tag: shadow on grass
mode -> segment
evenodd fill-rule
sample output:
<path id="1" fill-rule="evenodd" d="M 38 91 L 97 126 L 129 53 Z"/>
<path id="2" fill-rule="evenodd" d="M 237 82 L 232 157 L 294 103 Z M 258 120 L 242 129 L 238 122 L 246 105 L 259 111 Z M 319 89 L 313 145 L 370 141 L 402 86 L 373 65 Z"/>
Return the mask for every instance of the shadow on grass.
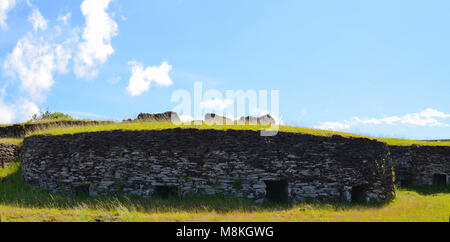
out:
<path id="1" fill-rule="evenodd" d="M 225 213 L 234 211 L 247 212 L 279 211 L 292 209 L 294 206 L 300 210 L 317 209 L 325 207 L 336 210 L 345 210 L 355 208 L 370 208 L 386 206 L 389 203 L 367 204 L 329 203 L 322 202 L 315 200 L 308 200 L 304 202 L 296 204 L 289 202 L 277 204 L 273 203 L 256 204 L 253 200 L 229 197 L 223 195 L 205 196 L 198 196 L 186 198 L 175 197 L 163 198 L 145 198 L 134 196 L 106 196 L 90 197 L 87 195 L 78 196 L 74 197 L 63 194 L 52 194 L 46 191 L 32 189 L 26 184 L 20 174 L 19 169 L 20 165 L 16 162 L 6 169 L 11 169 L 8 175 L 2 175 L 0 171 L 0 205 L 8 205 L 21 207 L 36 208 L 62 209 L 81 208 L 97 209 L 110 211 L 125 210 L 141 212 L 174 212 L 178 211 L 191 212 L 210 212 Z"/>
<path id="2" fill-rule="evenodd" d="M 411 191 L 416 192 L 421 195 L 431 195 L 443 193 L 450 193 L 450 186 L 440 185 L 438 186 L 412 186 L 400 188 L 401 190 L 406 191 Z"/>

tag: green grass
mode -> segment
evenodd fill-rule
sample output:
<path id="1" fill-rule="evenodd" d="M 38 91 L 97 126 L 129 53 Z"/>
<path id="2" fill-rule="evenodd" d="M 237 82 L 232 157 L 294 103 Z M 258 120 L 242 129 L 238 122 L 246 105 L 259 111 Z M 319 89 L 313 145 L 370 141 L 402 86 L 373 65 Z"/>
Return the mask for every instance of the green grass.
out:
<path id="1" fill-rule="evenodd" d="M 46 123 L 50 123 L 66 121 L 89 121 L 87 120 L 70 119 L 66 118 L 68 119 L 60 119 L 42 120 L 31 120 L 26 122 L 11 124 L 0 124 L 0 127 L 6 127 L 16 125 L 34 124 Z"/>
<path id="2" fill-rule="evenodd" d="M 384 142 L 390 145 L 407 146 L 413 145 L 426 146 L 450 146 L 450 141 L 440 141 L 442 142 L 434 141 L 423 141 L 411 140 L 395 138 L 377 138 L 378 141 Z"/>
<path id="3" fill-rule="evenodd" d="M 88 132 L 96 132 L 114 130 L 130 130 L 134 131 L 147 130 L 163 130 L 177 128 L 213 129 L 218 130 L 227 130 L 231 129 L 238 130 L 252 130 L 257 131 L 267 129 L 269 126 L 253 125 L 209 125 L 205 124 L 197 125 L 193 123 L 179 125 L 175 125 L 169 122 L 135 122 L 131 123 L 115 123 L 103 125 L 89 126 L 63 127 L 57 127 L 45 130 L 36 131 L 27 135 L 55 135 L 72 134 Z M 416 145 L 441 146 L 450 146 L 450 141 L 440 142 L 432 142 L 411 140 L 391 138 L 376 138 L 365 136 L 349 133 L 323 130 L 297 127 L 287 126 L 280 126 L 279 130 L 283 132 L 291 132 L 323 136 L 340 135 L 346 137 L 354 137 L 375 139 L 390 145 L 396 145 L 407 146 L 415 144 Z"/>
<path id="4" fill-rule="evenodd" d="M 166 199 L 129 197 L 105 196 L 93 198 L 89 197 L 72 197 L 61 194 L 54 195 L 44 191 L 31 189 L 24 182 L 20 175 L 20 163 L 14 163 L 5 168 L 0 168 L 0 216 L 2 221 L 92 221 L 96 220 L 109 221 L 235 221 L 239 222 L 264 221 L 435 221 L 448 222 L 450 213 L 450 188 L 415 188 L 398 190 L 396 199 L 391 203 L 380 205 L 356 205 L 325 203 L 313 201 L 296 204 L 286 203 L 281 205 L 271 204 L 258 205 L 248 200 L 218 196 L 196 197 L 183 199 L 179 198 L 170 198 Z"/>
<path id="5" fill-rule="evenodd" d="M 7 144 L 12 144 L 16 145 L 21 146 L 23 141 L 23 138 L 0 138 L 0 143 Z"/>

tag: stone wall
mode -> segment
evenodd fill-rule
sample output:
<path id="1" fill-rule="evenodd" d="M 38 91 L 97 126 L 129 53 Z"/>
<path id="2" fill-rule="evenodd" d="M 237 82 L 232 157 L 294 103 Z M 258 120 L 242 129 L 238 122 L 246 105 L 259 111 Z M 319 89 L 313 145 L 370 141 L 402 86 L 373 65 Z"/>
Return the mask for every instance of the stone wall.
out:
<path id="1" fill-rule="evenodd" d="M 441 183 L 443 179 L 447 185 L 450 185 L 450 147 L 446 146 L 390 146 L 391 156 L 394 162 L 396 178 L 395 179 L 397 184 L 401 186 L 428 186 Z"/>
<path id="2" fill-rule="evenodd" d="M 66 121 L 60 121 L 36 123 L 31 123 L 19 124 L 8 126 L 4 126 L 0 127 L 0 138 L 17 138 L 24 137 L 27 133 L 39 130 L 43 130 L 48 129 L 52 127 L 65 127 L 78 126 L 95 125 L 113 123 L 109 121 L 91 121 L 71 120 Z"/>
<path id="3" fill-rule="evenodd" d="M 11 162 L 16 160 L 17 159 L 19 147 L 15 145 L 8 144 L 4 144 L 0 143 L 0 167 L 4 167 L 6 166 Z"/>
<path id="4" fill-rule="evenodd" d="M 287 198 L 297 201 L 302 201 L 307 198 L 314 198 L 327 201 L 388 201 L 394 196 L 392 163 L 387 146 L 383 143 L 361 138 L 325 137 L 281 132 L 275 137 L 261 137 L 259 132 L 251 131 L 229 131 L 181 129 L 158 131 L 113 131 L 55 136 L 32 136 L 25 139 L 21 150 L 22 174 L 26 181 L 35 188 L 41 188 L 56 192 L 66 192 L 72 194 L 87 193 L 91 195 L 104 194 L 119 194 L 149 196 L 173 192 L 183 196 L 220 193 L 231 196 L 244 197 L 260 202 L 266 199 Z"/>

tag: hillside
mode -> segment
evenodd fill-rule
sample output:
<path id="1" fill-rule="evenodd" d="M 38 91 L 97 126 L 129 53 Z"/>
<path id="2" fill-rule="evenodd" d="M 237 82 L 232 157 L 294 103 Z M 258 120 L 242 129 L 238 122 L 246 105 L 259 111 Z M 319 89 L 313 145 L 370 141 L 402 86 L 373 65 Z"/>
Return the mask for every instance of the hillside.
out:
<path id="1" fill-rule="evenodd" d="M 13 163 L 7 167 L 0 169 L 0 216 L 3 221 L 448 221 L 448 215 L 450 200 L 450 192 L 448 187 L 432 187 L 426 188 L 416 187 L 400 188 L 396 189 L 396 198 L 390 203 L 372 204 L 324 203 L 314 200 L 309 200 L 299 203 L 291 203 L 275 204 L 271 203 L 257 204 L 248 199 L 225 197 L 220 195 L 206 196 L 196 196 L 188 198 L 141 198 L 133 196 L 122 196 L 116 195 L 91 197 L 83 195 L 77 196 L 70 196 L 59 193 L 55 194 L 45 191 L 32 189 L 25 182 L 20 172 L 21 163 Z M 232 125 L 224 126 L 203 124 L 199 125 L 190 124 L 176 125 L 166 122 L 133 122 L 75 125 L 69 126 L 54 122 L 44 128 L 28 132 L 25 137 L 38 136 L 54 136 L 117 130 L 132 131 L 144 131 L 178 129 L 249 130 L 256 131 L 269 128 L 268 126 Z M 423 145 L 450 146 L 450 142 L 435 142 L 367 137 L 355 134 L 287 126 L 280 126 L 280 131 L 306 134 L 329 137 L 335 135 L 350 137 L 367 138 L 385 142 L 390 145 Z M 21 145 L 23 137 L 1 138 L 0 142 Z"/>
<path id="2" fill-rule="evenodd" d="M 95 132 L 113 130 L 130 130 L 134 131 L 145 130 L 159 130 L 179 128 L 211 129 L 222 130 L 226 130 L 230 129 L 237 130 L 260 130 L 267 129 L 269 126 L 257 125 L 209 125 L 204 123 L 201 125 L 197 125 L 192 122 L 179 125 L 175 125 L 169 122 L 126 122 L 120 123 L 116 122 L 86 121 L 86 125 L 62 125 L 57 121 L 52 122 L 43 122 L 51 124 L 48 127 L 35 130 L 27 133 L 26 136 L 35 135 L 56 135 L 71 134 L 89 132 Z M 282 132 L 290 132 L 323 136 L 340 135 L 346 137 L 356 137 L 374 139 L 392 145 L 406 146 L 413 145 L 436 146 L 450 146 L 450 141 L 423 141 L 393 138 L 378 138 L 349 133 L 315 129 L 287 126 L 279 126 L 279 130 Z M 20 138 L 0 138 L 0 142 L 16 144 L 20 144 L 22 139 Z M 89 124 L 89 122 L 94 122 L 93 124 Z"/>

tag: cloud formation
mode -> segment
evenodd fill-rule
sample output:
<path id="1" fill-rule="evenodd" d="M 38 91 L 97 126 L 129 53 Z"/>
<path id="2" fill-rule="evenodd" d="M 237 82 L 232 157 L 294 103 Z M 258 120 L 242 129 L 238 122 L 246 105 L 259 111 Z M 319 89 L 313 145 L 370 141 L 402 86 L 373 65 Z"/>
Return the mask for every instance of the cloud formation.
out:
<path id="1" fill-rule="evenodd" d="M 14 7 L 16 3 L 15 0 L 1 0 L 0 3 L 0 28 L 5 29 L 7 28 L 7 22 L 6 24 L 7 16 L 8 12 Z"/>
<path id="2" fill-rule="evenodd" d="M 440 111 L 430 108 L 428 108 L 420 112 L 408 114 L 401 116 L 393 116 L 382 118 L 376 118 L 364 119 L 357 117 L 353 117 L 352 119 L 341 122 L 324 122 L 317 125 L 313 128 L 328 130 L 340 131 L 341 130 L 346 130 L 358 125 L 400 125 L 437 127 L 450 127 L 450 123 L 446 123 L 444 119 L 450 119 L 450 114 L 446 114 Z"/>
<path id="3" fill-rule="evenodd" d="M 88 78 L 92 78 L 98 75 L 98 71 L 96 67 L 106 62 L 109 56 L 113 54 L 114 50 L 111 44 L 112 38 L 117 35 L 118 27 L 117 23 L 113 20 L 107 12 L 111 0 L 85 0 L 81 6 L 81 10 L 86 20 L 86 25 L 84 28 L 82 36 L 83 41 L 78 46 L 78 53 L 76 57 L 74 70 L 77 77 Z"/>
<path id="4" fill-rule="evenodd" d="M 12 123 L 14 121 L 15 117 L 15 112 L 13 108 L 11 106 L 4 104 L 2 100 L 0 100 L 0 124 Z"/>
<path id="5" fill-rule="evenodd" d="M 57 20 L 62 22 L 64 24 L 68 24 L 68 23 L 70 20 L 72 15 L 71 12 L 69 12 L 65 15 L 62 15 L 58 16 Z"/>
<path id="6" fill-rule="evenodd" d="M 10 123 L 14 121 L 22 121 L 29 120 L 31 116 L 39 111 L 38 104 L 42 104 L 46 98 L 48 92 L 54 84 L 54 73 L 66 73 L 72 56 L 73 46 L 78 40 L 78 36 L 71 32 L 68 38 L 62 31 L 50 32 L 37 32 L 40 30 L 46 30 L 49 22 L 45 19 L 37 8 L 33 8 L 32 12 L 28 19 L 34 30 L 27 33 L 19 39 L 11 52 L 6 57 L 2 65 L 3 69 L 7 75 L 11 76 L 13 80 L 19 80 L 21 93 L 14 97 L 15 102 L 7 104 L 2 101 L 1 115 L 6 115 L 0 121 L 4 123 Z M 1 101 L 4 95 L 0 99 Z"/>
<path id="7" fill-rule="evenodd" d="M 72 56 L 70 48 L 65 47 L 70 43 L 70 39 L 62 43 L 50 43 L 40 36 L 37 36 L 31 33 L 28 33 L 19 40 L 11 53 L 7 57 L 3 65 L 4 70 L 12 76 L 21 80 L 21 88 L 28 93 L 32 100 L 41 101 L 45 98 L 45 93 L 51 88 L 54 83 L 53 76 L 54 72 L 64 73 Z"/>
<path id="8" fill-rule="evenodd" d="M 128 63 L 132 72 L 129 82 L 128 86 L 126 89 L 128 93 L 132 96 L 139 96 L 150 89 L 152 82 L 156 83 L 159 86 L 169 86 L 173 85 L 173 82 L 169 75 L 169 72 L 173 67 L 166 62 L 163 62 L 159 67 L 155 66 L 144 68 L 142 64 L 135 61 L 131 61 Z"/>
<path id="9" fill-rule="evenodd" d="M 29 2 L 26 4 L 33 9 L 28 19 L 34 29 L 18 40 L 14 48 L 5 59 L 2 66 L 5 73 L 20 81 L 20 88 L 25 93 L 15 97 L 16 103 L 7 104 L 3 102 L 4 93 L 0 97 L 0 123 L 8 123 L 25 120 L 38 111 L 38 105 L 44 102 L 47 94 L 55 83 L 54 75 L 58 73 L 65 74 L 73 62 L 75 76 L 86 78 L 94 77 L 98 74 L 97 67 L 107 61 L 108 57 L 114 53 L 111 43 L 111 38 L 117 35 L 118 26 L 111 18 L 106 11 L 111 0 L 84 0 L 81 6 L 81 11 L 87 21 L 82 34 L 82 39 L 80 43 L 80 27 L 68 28 L 69 22 L 72 15 L 69 11 L 66 15 L 60 15 L 57 19 L 60 24 L 51 26 L 38 9 Z M 7 0 L 0 0 L 0 27 L 6 28 L 6 13 L 15 5 L 15 1 Z M 77 55 L 73 56 L 76 51 Z M 5 89 L 7 85 L 2 88 Z"/>
<path id="10" fill-rule="evenodd" d="M 39 10 L 40 9 L 34 8 L 32 13 L 29 17 L 28 20 L 33 26 L 34 31 L 36 32 L 39 30 L 45 30 L 47 27 L 47 21 L 42 15 Z"/>

